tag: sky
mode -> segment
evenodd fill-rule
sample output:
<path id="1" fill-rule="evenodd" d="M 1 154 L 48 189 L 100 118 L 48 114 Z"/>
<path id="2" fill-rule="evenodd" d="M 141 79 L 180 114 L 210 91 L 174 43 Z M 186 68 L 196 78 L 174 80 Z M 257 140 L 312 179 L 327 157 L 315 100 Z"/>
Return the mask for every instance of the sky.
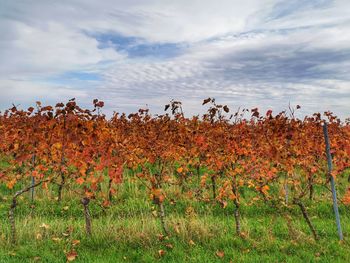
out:
<path id="1" fill-rule="evenodd" d="M 182 101 L 184 110 L 188 115 L 205 113 L 206 108 L 200 104 L 206 97 L 214 97 L 218 103 L 226 104 L 232 109 L 258 107 L 262 111 L 271 109 L 275 112 L 287 109 L 289 105 L 301 105 L 300 116 L 309 115 L 315 112 L 332 111 L 343 119 L 350 116 L 350 0 L 344 0 L 164 0 L 60 0 L 0 0 L 0 111 L 14 104 L 24 108 L 41 101 L 45 104 L 54 104 L 74 97 L 83 107 L 91 107 L 94 97 L 105 101 L 104 112 L 108 115 L 115 111 L 130 113 L 142 108 L 148 108 L 154 113 L 161 113 L 168 102 L 173 99 Z"/>

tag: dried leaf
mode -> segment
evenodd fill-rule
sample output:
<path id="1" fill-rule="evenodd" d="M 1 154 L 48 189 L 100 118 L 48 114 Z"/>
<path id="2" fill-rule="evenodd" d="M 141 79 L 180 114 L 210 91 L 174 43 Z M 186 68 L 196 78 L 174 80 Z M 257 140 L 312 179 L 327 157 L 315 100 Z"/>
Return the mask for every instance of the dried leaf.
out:
<path id="1" fill-rule="evenodd" d="M 173 245 L 169 243 L 164 245 L 166 246 L 166 247 L 170 249 L 173 249 Z"/>
<path id="2" fill-rule="evenodd" d="M 208 98 L 204 100 L 202 104 L 203 105 L 204 105 L 211 101 L 211 98 Z"/>
<path id="3" fill-rule="evenodd" d="M 183 169 L 184 168 L 181 167 L 177 168 L 177 172 L 180 173 L 184 172 L 183 171 Z"/>
<path id="4" fill-rule="evenodd" d="M 158 253 L 159 256 L 161 257 L 165 255 L 166 253 L 167 252 L 163 250 L 159 250 Z"/>
<path id="5" fill-rule="evenodd" d="M 50 228 L 50 226 L 44 223 L 41 223 L 43 224 L 39 227 L 45 229 L 46 230 Z"/>
<path id="6" fill-rule="evenodd" d="M 80 240 L 72 240 L 72 245 L 75 246 L 79 245 L 80 244 Z"/>
<path id="7" fill-rule="evenodd" d="M 50 238 L 55 242 L 60 242 L 61 240 L 61 238 L 55 237 Z"/>
<path id="8" fill-rule="evenodd" d="M 67 261 L 68 261 L 70 262 L 75 260 L 76 259 L 78 255 L 76 251 L 74 250 L 72 250 L 66 254 Z"/>
<path id="9" fill-rule="evenodd" d="M 224 251 L 216 251 L 216 253 L 215 253 L 217 257 L 222 258 L 226 255 L 225 254 Z"/>

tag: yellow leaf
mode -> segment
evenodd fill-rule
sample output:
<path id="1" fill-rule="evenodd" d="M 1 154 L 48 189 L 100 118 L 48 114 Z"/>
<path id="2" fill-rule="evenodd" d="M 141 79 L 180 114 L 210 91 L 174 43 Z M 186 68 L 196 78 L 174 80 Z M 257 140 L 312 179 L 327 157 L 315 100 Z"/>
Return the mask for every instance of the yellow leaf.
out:
<path id="1" fill-rule="evenodd" d="M 184 172 L 183 171 L 183 169 L 184 168 L 181 167 L 177 168 L 177 172 L 180 173 Z"/>
<path id="2" fill-rule="evenodd" d="M 56 143 L 52 145 L 53 147 L 59 150 L 62 148 L 62 144 L 60 143 Z"/>
<path id="3" fill-rule="evenodd" d="M 178 224 L 177 223 L 174 227 L 174 231 L 178 234 L 180 234 L 180 229 Z"/>
<path id="4" fill-rule="evenodd" d="M 44 223 L 41 223 L 43 224 L 39 227 L 45 229 L 46 230 L 50 228 L 50 226 Z"/>
<path id="5" fill-rule="evenodd" d="M 157 211 L 153 210 L 155 211 L 152 211 L 152 215 L 155 217 L 159 216 L 158 215 Z"/>
<path id="6" fill-rule="evenodd" d="M 50 238 L 55 242 L 57 242 L 61 241 L 61 238 L 55 237 Z"/>

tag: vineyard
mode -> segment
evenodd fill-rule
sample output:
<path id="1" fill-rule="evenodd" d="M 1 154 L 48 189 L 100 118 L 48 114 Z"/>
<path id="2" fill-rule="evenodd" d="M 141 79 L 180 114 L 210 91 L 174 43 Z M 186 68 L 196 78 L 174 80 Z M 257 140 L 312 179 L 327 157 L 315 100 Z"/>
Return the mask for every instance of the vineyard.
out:
<path id="1" fill-rule="evenodd" d="M 147 108 L 130 115 L 115 113 L 108 119 L 103 113 L 104 102 L 94 99 L 92 109 L 81 109 L 74 99 L 54 106 L 44 106 L 40 102 L 24 111 L 14 106 L 0 115 L 0 153 L 1 242 L 0 262 L 40 261 L 115 262 L 151 262 L 155 261 L 174 262 L 189 261 L 198 262 L 229 262 L 265 260 L 284 262 L 300 259 L 305 261 L 323 260 L 327 262 L 338 256 L 343 260 L 349 260 L 349 245 L 350 221 L 348 204 L 350 204 L 350 120 L 341 121 L 330 112 L 316 113 L 301 119 L 296 117 L 300 105 L 276 114 L 270 110 L 261 114 L 258 109 L 243 109 L 233 112 L 225 105 L 220 105 L 212 97 L 203 101 L 203 116 L 186 117 L 181 102 L 173 101 L 166 105 L 164 115 L 151 115 Z M 306 243 L 313 247 L 309 255 L 294 255 L 296 250 L 290 249 L 270 257 L 265 250 L 281 250 Z M 92 260 L 100 253 L 119 254 L 113 259 Z M 53 256 L 37 254 L 37 248 L 45 247 Z M 205 258 L 191 258 L 191 251 L 204 254 Z M 274 247 L 266 248 L 267 242 L 274 243 Z M 107 252 L 96 252 L 102 246 Z M 249 258 L 249 253 L 255 253 L 255 258 Z M 21 246 L 32 252 L 24 252 Z"/>

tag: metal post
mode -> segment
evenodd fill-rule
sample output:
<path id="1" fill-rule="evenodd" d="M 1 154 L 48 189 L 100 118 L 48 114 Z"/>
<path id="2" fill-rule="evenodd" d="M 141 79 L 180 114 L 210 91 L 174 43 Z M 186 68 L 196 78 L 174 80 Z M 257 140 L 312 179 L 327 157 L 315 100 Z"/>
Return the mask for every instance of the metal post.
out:
<path id="1" fill-rule="evenodd" d="M 36 158 L 35 153 L 32 157 L 32 163 L 33 169 L 34 171 L 35 164 L 35 160 Z M 34 199 L 34 188 L 33 186 L 31 189 L 31 200 L 33 203 Z M 34 186 L 35 182 L 35 179 L 33 175 L 31 178 L 31 185 Z"/>
<path id="2" fill-rule="evenodd" d="M 333 207 L 336 218 L 336 222 L 338 231 L 339 239 L 343 241 L 343 235 L 341 227 L 340 218 L 337 201 L 336 191 L 334 178 L 331 174 L 332 170 L 332 157 L 330 151 L 330 145 L 328 133 L 327 123 L 325 122 L 323 126 L 323 130 L 326 148 L 327 161 L 328 165 L 328 175 L 330 178 L 331 186 L 333 201 Z"/>

